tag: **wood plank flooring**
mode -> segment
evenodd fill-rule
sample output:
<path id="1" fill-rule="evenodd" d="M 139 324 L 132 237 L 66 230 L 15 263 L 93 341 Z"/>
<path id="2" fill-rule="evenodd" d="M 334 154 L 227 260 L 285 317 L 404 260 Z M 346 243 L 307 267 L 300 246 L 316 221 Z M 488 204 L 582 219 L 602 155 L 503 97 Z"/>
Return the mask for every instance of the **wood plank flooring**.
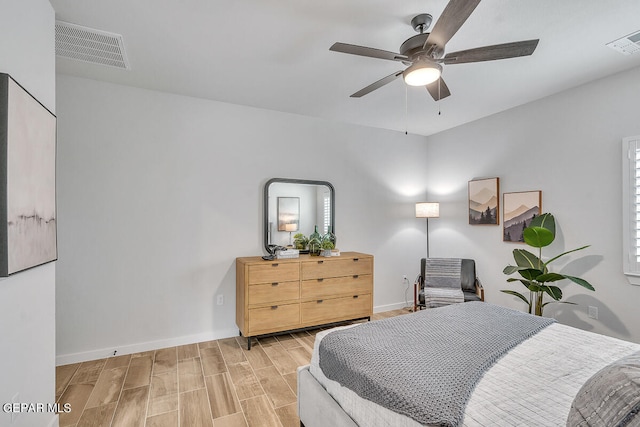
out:
<path id="1" fill-rule="evenodd" d="M 60 404 L 71 403 L 72 412 L 59 414 L 60 427 L 239 427 L 299 427 L 296 400 L 296 368 L 310 362 L 315 336 L 321 328 L 252 341 L 252 350 L 247 351 L 245 337 L 229 338 L 62 366 L 56 367 L 56 399 Z M 374 314 L 373 320 L 409 313 L 407 308 Z"/>

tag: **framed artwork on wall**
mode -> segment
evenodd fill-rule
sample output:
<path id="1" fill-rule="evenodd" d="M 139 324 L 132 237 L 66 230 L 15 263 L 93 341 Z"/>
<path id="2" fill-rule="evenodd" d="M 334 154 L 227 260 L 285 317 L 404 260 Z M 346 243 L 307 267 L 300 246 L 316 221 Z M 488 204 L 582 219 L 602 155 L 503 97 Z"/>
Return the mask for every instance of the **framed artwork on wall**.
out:
<path id="1" fill-rule="evenodd" d="M 492 178 L 473 180 L 469 181 L 468 187 L 469 195 L 469 224 L 474 225 L 499 225 L 499 178 Z"/>
<path id="2" fill-rule="evenodd" d="M 0 276 L 4 277 L 57 259 L 57 240 L 55 178 L 56 174 L 56 117 L 33 96 L 7 74 L 0 73 Z"/>
<path id="3" fill-rule="evenodd" d="M 524 242 L 523 233 L 524 229 L 530 224 L 532 219 L 541 214 L 542 204 L 542 191 L 527 191 L 523 192 L 503 193 L 503 241 L 508 242 Z"/>
<path id="4" fill-rule="evenodd" d="M 300 218 L 300 197 L 277 197 L 277 204 L 278 231 L 287 231 L 289 232 L 298 231 Z"/>

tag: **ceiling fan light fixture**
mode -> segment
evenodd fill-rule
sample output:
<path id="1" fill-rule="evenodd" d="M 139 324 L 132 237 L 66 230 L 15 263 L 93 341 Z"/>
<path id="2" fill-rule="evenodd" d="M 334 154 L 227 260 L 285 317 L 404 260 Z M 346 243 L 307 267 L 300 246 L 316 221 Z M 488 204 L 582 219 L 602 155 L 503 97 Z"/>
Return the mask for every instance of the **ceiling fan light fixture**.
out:
<path id="1" fill-rule="evenodd" d="M 421 61 L 413 64 L 406 69 L 403 73 L 403 77 L 406 84 L 412 86 L 425 86 L 439 79 L 442 71 L 442 66 L 437 63 L 429 61 Z"/>

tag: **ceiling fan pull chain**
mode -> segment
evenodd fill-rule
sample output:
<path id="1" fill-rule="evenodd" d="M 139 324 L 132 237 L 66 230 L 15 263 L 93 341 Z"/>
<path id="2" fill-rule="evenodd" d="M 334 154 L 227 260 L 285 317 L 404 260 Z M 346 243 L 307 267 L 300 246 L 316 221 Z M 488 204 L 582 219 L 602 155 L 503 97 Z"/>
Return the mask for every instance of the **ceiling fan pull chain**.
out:
<path id="1" fill-rule="evenodd" d="M 408 99 L 407 101 L 408 95 L 408 90 L 407 85 L 403 85 L 405 86 L 405 135 L 408 135 Z"/>
<path id="2" fill-rule="evenodd" d="M 439 78 L 438 83 L 438 114 L 440 117 L 441 113 L 441 84 L 442 80 L 443 79 Z"/>

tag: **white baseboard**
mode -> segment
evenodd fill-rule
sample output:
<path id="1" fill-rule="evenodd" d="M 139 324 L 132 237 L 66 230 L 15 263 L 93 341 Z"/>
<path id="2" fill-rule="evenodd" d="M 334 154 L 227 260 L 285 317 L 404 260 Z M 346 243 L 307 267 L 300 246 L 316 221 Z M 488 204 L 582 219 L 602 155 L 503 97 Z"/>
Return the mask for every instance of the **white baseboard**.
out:
<path id="1" fill-rule="evenodd" d="M 114 349 L 118 351 L 116 355 L 124 355 L 170 347 L 232 337 L 238 335 L 238 329 L 227 329 L 229 330 L 211 331 L 193 335 L 169 338 L 161 340 L 138 343 L 121 346 L 115 346 L 82 352 L 58 355 L 56 357 L 56 366 L 64 365 L 92 360 L 105 358 L 113 356 Z"/>
<path id="2" fill-rule="evenodd" d="M 376 306 L 373 308 L 373 312 L 376 313 L 394 310 L 400 309 L 413 306 L 412 301 L 413 303 L 413 300 L 409 302 L 408 306 L 406 302 L 401 302 L 392 304 L 388 304 L 384 305 Z"/>
<path id="3" fill-rule="evenodd" d="M 230 330 L 212 331 L 199 334 L 177 337 L 161 340 L 138 343 L 121 346 L 115 346 L 82 352 L 58 355 L 56 357 L 56 366 L 64 365 L 111 357 L 113 356 L 114 349 L 118 351 L 116 355 L 122 355 L 131 354 L 164 348 L 213 340 L 232 337 L 238 335 L 238 329 L 228 329 Z M 400 309 L 407 307 L 405 302 L 377 306 L 373 308 L 374 313 Z"/>

